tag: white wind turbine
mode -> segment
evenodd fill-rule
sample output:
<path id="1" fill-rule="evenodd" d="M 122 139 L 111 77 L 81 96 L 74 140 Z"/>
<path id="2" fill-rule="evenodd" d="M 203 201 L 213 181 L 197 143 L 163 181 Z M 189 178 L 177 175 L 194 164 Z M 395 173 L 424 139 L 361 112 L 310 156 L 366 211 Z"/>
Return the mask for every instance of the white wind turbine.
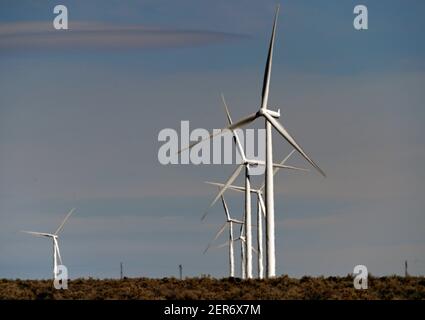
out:
<path id="1" fill-rule="evenodd" d="M 219 248 L 224 247 L 228 245 L 229 247 L 229 273 L 230 277 L 235 277 L 234 262 L 234 243 L 235 241 L 233 233 L 233 225 L 236 224 L 243 225 L 243 222 L 236 219 L 233 219 L 230 215 L 227 204 L 223 196 L 221 196 L 222 203 L 226 218 L 226 221 L 216 234 L 212 241 L 208 245 L 204 251 L 204 255 L 208 250 L 212 244 L 224 231 L 228 226 L 229 230 L 229 240 L 225 243 L 216 247 Z"/>
<path id="2" fill-rule="evenodd" d="M 233 242 L 235 242 L 240 241 L 241 245 L 240 254 L 241 252 L 241 277 L 242 279 L 246 279 L 246 262 L 245 264 L 246 258 L 246 238 L 244 235 L 244 223 L 240 224 L 240 230 L 239 235 L 237 238 L 233 238 Z M 229 241 L 217 246 L 214 246 L 214 248 L 219 249 L 217 248 L 222 248 L 229 245 Z M 258 255 L 258 251 L 254 248 L 252 246 L 252 250 Z"/>
<path id="3" fill-rule="evenodd" d="M 246 156 L 238 135 L 234 129 L 230 129 L 233 135 L 233 138 L 242 161 L 229 178 L 209 206 L 211 208 L 238 176 L 240 173 L 243 167 L 245 167 L 245 217 L 244 224 L 245 244 L 246 248 L 245 253 L 246 255 L 245 266 L 247 278 L 252 278 L 252 250 L 249 248 L 252 248 L 252 226 L 251 203 L 251 194 L 250 190 L 251 186 L 250 179 L 250 166 L 265 165 L 265 161 L 248 159 Z M 221 95 L 223 103 L 225 108 L 228 124 L 232 126 L 232 119 L 227 105 L 223 95 Z M 274 167 L 297 170 L 298 168 L 280 163 L 282 164 L 273 164 Z M 208 213 L 208 209 L 202 218 L 203 220 Z"/>
<path id="4" fill-rule="evenodd" d="M 263 277 L 263 264 L 262 259 L 263 261 L 262 238 L 262 222 L 261 215 L 265 215 L 264 201 L 262 197 L 262 190 L 250 188 L 250 193 L 256 193 L 257 197 L 257 241 L 258 263 L 258 275 L 261 280 Z M 242 265 L 243 265 L 242 270 L 242 278 L 245 278 L 245 273 L 246 261 L 245 257 L 246 249 L 243 244 L 241 253 Z M 246 188 L 241 186 L 229 185 L 228 189 L 244 193 L 246 192 Z M 241 240 L 242 243 L 245 243 L 246 239 L 243 232 L 245 230 L 241 230 L 238 240 Z M 206 181 L 205 183 L 216 186 L 223 187 L 225 184 Z"/>
<path id="5" fill-rule="evenodd" d="M 262 217 L 266 217 L 266 210 L 263 195 L 265 185 L 264 182 L 259 189 L 250 189 L 251 193 L 255 193 L 257 196 L 257 247 L 258 255 L 257 266 L 258 276 L 261 280 L 264 276 L 263 263 L 263 248 Z M 230 185 L 228 188 L 235 191 L 246 193 L 246 188 L 241 186 Z M 295 151 L 296 150 L 292 150 L 280 163 L 280 165 L 284 165 L 288 159 L 292 156 Z M 214 186 L 224 187 L 224 184 L 220 183 L 211 182 L 207 181 L 206 183 Z M 300 168 L 291 166 L 291 169 L 301 171 L 309 171 L 308 169 Z M 275 167 L 273 172 L 274 176 L 282 167 Z"/>
<path id="6" fill-rule="evenodd" d="M 326 176 L 322 169 L 313 161 L 289 133 L 282 124 L 275 119 L 280 117 L 280 109 L 278 112 L 268 109 L 268 102 L 270 81 L 273 53 L 276 28 L 279 9 L 279 4 L 276 10 L 265 70 L 263 82 L 261 105 L 258 111 L 247 116 L 229 126 L 218 133 L 211 134 L 208 138 L 191 144 L 189 147 L 182 150 L 189 149 L 202 142 L 222 133 L 227 130 L 233 130 L 245 126 L 262 117 L 265 119 L 266 133 L 266 166 L 265 183 L 266 205 L 266 236 L 267 278 L 275 277 L 276 273 L 275 250 L 275 227 L 274 204 L 273 158 L 272 141 L 272 126 L 276 129 L 280 135 L 300 153 L 321 175 Z"/>
<path id="7" fill-rule="evenodd" d="M 53 234 L 47 233 L 28 231 L 21 231 L 35 236 L 51 238 L 52 239 L 53 247 L 53 272 L 54 278 L 55 280 L 58 274 L 58 259 L 61 265 L 62 263 L 62 259 L 60 253 L 58 242 L 58 235 L 59 233 L 62 229 L 65 223 L 73 212 L 75 211 L 75 207 L 69 211 L 69 212 L 64 219 L 57 229 Z"/>

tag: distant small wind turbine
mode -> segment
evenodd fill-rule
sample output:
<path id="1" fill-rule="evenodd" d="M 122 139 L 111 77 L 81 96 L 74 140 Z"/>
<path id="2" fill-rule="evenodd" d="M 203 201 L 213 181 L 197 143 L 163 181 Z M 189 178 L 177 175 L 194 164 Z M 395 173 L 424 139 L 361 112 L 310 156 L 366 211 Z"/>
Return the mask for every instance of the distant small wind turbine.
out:
<path id="1" fill-rule="evenodd" d="M 241 251 L 240 249 L 241 255 L 241 278 L 243 279 L 247 279 L 246 266 L 246 238 L 244 234 L 245 229 L 243 224 L 242 226 L 241 224 L 240 230 L 239 237 L 234 240 L 236 243 L 236 241 L 240 241 L 241 247 Z M 258 251 L 254 248 L 252 246 L 252 250 L 257 254 L 258 254 Z M 217 246 L 219 247 L 223 246 L 222 244 L 221 246 Z"/>
<path id="2" fill-rule="evenodd" d="M 234 223 L 238 224 L 243 225 L 243 222 L 238 220 L 231 217 L 229 212 L 228 207 L 223 196 L 221 198 L 226 217 L 226 221 L 216 234 L 212 241 L 208 245 L 204 251 L 204 255 L 208 251 L 214 241 L 223 233 L 227 226 L 229 227 L 229 241 L 224 244 L 217 247 L 220 248 L 229 245 L 229 273 L 230 277 L 235 277 L 234 266 L 234 247 L 233 245 L 235 240 L 233 234 L 233 225 Z"/>
<path id="3" fill-rule="evenodd" d="M 29 231 L 21 231 L 35 236 L 51 238 L 53 243 L 53 272 L 54 278 L 55 280 L 58 275 L 58 259 L 61 265 L 62 263 L 62 259 L 60 253 L 58 242 L 58 235 L 61 230 L 62 230 L 65 223 L 73 212 L 76 211 L 74 207 L 66 216 L 55 232 L 54 234 Z"/>

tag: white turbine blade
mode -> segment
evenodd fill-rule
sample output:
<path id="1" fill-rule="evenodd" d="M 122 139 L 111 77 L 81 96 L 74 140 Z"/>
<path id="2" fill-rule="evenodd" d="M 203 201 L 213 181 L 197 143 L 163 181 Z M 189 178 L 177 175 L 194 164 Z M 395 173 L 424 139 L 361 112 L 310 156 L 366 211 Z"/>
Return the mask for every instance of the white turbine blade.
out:
<path id="1" fill-rule="evenodd" d="M 71 209 L 70 211 L 66 216 L 54 234 L 57 235 L 62 229 L 65 223 L 73 212 L 75 211 L 75 208 Z"/>
<path id="2" fill-rule="evenodd" d="M 243 225 L 242 224 L 245 222 L 239 221 L 241 220 L 233 219 L 234 218 L 230 219 L 230 221 L 235 223 Z"/>
<path id="3" fill-rule="evenodd" d="M 229 245 L 230 241 L 228 241 L 220 245 L 216 246 L 211 246 L 207 249 L 211 248 L 212 249 L 219 249 L 225 247 Z M 206 251 L 203 252 L 206 253 Z"/>
<path id="4" fill-rule="evenodd" d="M 232 130 L 234 141 L 238 149 L 239 153 L 241 157 L 245 162 L 246 158 L 246 157 L 239 138 L 238 135 L 235 130 Z M 228 107 L 223 94 L 221 94 L 222 101 L 224 105 L 227 117 L 228 123 L 228 125 L 232 125 L 233 124 Z"/>
<path id="5" fill-rule="evenodd" d="M 226 221 L 216 234 L 212 241 L 213 242 L 223 233 L 227 225 L 227 223 Z"/>
<path id="6" fill-rule="evenodd" d="M 229 189 L 240 192 L 245 192 L 245 187 L 233 185 L 229 185 L 228 188 Z M 213 182 L 205 181 L 206 184 L 208 184 L 222 187 L 226 184 L 221 183 L 217 183 Z M 251 188 L 251 193 L 255 193 L 259 191 L 261 191 L 256 189 Z"/>
<path id="7" fill-rule="evenodd" d="M 276 11 L 275 16 L 272 33 L 270 41 L 269 50 L 266 64 L 265 69 L 263 83 L 261 108 L 267 108 L 268 99 L 269 91 L 270 80 L 272 64 L 273 53 L 275 34 L 279 9 L 280 6 L 278 4 Z"/>
<path id="8" fill-rule="evenodd" d="M 299 171 L 304 171 L 306 172 L 311 171 L 309 169 L 296 167 L 294 166 L 278 164 L 273 164 L 274 167 L 287 169 Z"/>
<path id="9" fill-rule="evenodd" d="M 227 131 L 233 131 L 233 130 L 244 126 L 255 120 L 258 116 L 258 114 L 257 113 L 253 113 L 246 117 L 233 124 L 232 125 L 225 128 L 221 129 L 221 131 L 216 133 L 212 133 L 206 138 L 191 144 L 189 146 L 179 150 L 178 153 L 179 154 L 184 151 L 191 149 L 195 146 L 199 144 L 224 133 Z"/>
<path id="10" fill-rule="evenodd" d="M 38 232 L 28 231 L 21 231 L 21 232 L 29 234 L 36 236 L 41 236 L 39 237 L 43 236 L 47 237 L 51 237 L 55 236 L 53 234 L 45 233 Z"/>
<path id="11" fill-rule="evenodd" d="M 288 159 L 294 154 L 296 150 L 294 148 L 281 162 L 280 164 L 285 164 Z"/>
<path id="12" fill-rule="evenodd" d="M 296 150 L 294 149 L 278 164 L 283 165 L 284 165 L 289 158 L 293 155 Z M 277 174 L 277 173 L 280 169 L 280 168 L 276 166 L 273 170 L 273 176 Z M 259 190 L 262 191 L 265 187 L 265 183 L 264 181 Z"/>
<path id="13" fill-rule="evenodd" d="M 260 204 L 261 209 L 264 216 L 265 218 L 266 214 L 266 210 L 265 205 L 263 198 L 261 194 L 258 194 L 258 197 Z"/>
<path id="14" fill-rule="evenodd" d="M 224 193 L 228 187 L 228 186 L 232 184 L 232 183 L 237 177 L 241 171 L 243 167 L 243 164 L 240 164 L 233 173 L 230 177 L 226 182 L 224 186 L 217 195 L 211 203 L 209 207 L 202 217 L 201 221 L 202 219 L 203 221 L 208 213 L 209 208 L 211 208 L 216 202 Z"/>
<path id="15" fill-rule="evenodd" d="M 180 150 L 176 153 L 179 154 L 187 150 L 193 149 L 192 148 L 195 146 L 199 144 L 209 140 L 216 136 L 223 134 L 225 131 L 225 129 L 220 130 L 222 131 L 216 133 L 212 133 L 206 138 L 192 143 L 188 146 Z"/>
<path id="16" fill-rule="evenodd" d="M 326 177 L 326 175 L 323 171 L 304 151 L 297 143 L 294 139 L 280 123 L 274 118 L 266 112 L 264 112 L 264 115 L 267 119 L 273 126 L 296 150 L 324 177 Z"/>
<path id="17" fill-rule="evenodd" d="M 220 245 L 212 247 L 215 249 L 219 249 L 225 247 L 229 245 L 230 241 L 228 241 Z"/>
<path id="18" fill-rule="evenodd" d="M 221 96 L 223 104 L 225 108 L 227 118 L 229 126 L 230 125 L 233 123 L 233 122 L 231 118 L 230 113 L 228 109 L 227 103 L 226 103 L 223 93 L 221 93 Z"/>
<path id="19" fill-rule="evenodd" d="M 56 251 L 57 251 L 58 257 L 61 265 L 63 264 L 59 248 L 58 241 L 55 239 L 54 239 Z"/>
<path id="20" fill-rule="evenodd" d="M 239 239 L 240 237 L 243 242 L 245 239 L 245 228 L 243 223 L 241 226 L 240 234 Z"/>
<path id="21" fill-rule="evenodd" d="M 287 161 L 285 160 L 284 159 L 283 163 L 273 163 L 273 167 L 276 168 L 282 168 L 296 170 L 305 171 L 309 171 L 309 169 L 300 168 L 282 164 Z M 247 160 L 250 164 L 264 166 L 267 164 L 264 161 L 260 160 Z M 276 173 L 275 171 L 274 174 Z"/>
<path id="22" fill-rule="evenodd" d="M 214 237 L 207 246 L 205 250 L 204 249 L 204 254 L 206 253 L 211 246 L 214 241 L 223 233 L 227 225 L 227 223 L 226 221 L 223 225 L 218 231 L 215 235 Z"/>
<path id="23" fill-rule="evenodd" d="M 233 135 L 234 137 L 234 141 L 238 149 L 238 151 L 244 163 L 246 160 L 246 156 L 242 146 L 238 135 L 236 131 L 234 130 L 232 130 Z"/>
<path id="24" fill-rule="evenodd" d="M 240 186 L 237 186 L 232 185 L 228 186 L 229 189 L 240 192 L 244 192 L 245 188 Z M 211 182 L 206 181 L 205 183 L 212 185 L 223 187 L 224 185 L 223 183 L 219 183 Z"/>
<path id="25" fill-rule="evenodd" d="M 223 130 L 231 130 L 231 131 L 244 126 L 250 123 L 255 120 L 258 116 L 258 114 L 257 113 L 253 113 L 247 116 L 248 117 L 243 118 L 237 122 L 226 128 Z"/>
<path id="26" fill-rule="evenodd" d="M 234 191 L 241 192 L 243 192 L 241 193 L 245 192 L 245 187 L 230 185 L 229 188 L 230 189 Z M 253 192 L 253 190 L 250 191 Z"/>
<path id="27" fill-rule="evenodd" d="M 203 252 L 203 254 L 207 254 L 205 253 L 210 249 L 211 245 L 211 243 L 209 243 Z"/>
<path id="28" fill-rule="evenodd" d="M 225 200 L 223 195 L 222 194 L 221 198 L 223 206 L 226 216 L 227 220 L 230 221 L 231 219 L 227 204 Z"/>

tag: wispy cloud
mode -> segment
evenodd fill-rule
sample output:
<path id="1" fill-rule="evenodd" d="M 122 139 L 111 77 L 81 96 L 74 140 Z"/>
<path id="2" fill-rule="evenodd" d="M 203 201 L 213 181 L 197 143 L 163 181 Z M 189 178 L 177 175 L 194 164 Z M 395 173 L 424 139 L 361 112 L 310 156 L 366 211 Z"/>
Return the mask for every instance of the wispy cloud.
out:
<path id="1" fill-rule="evenodd" d="M 0 24 L 0 50 L 29 50 L 34 49 L 41 50 L 46 49 L 51 50 L 76 49 L 123 49 L 169 47 L 179 47 L 196 46 L 217 43 L 239 39 L 247 37 L 243 35 L 220 32 L 201 30 L 188 30 L 153 28 L 141 25 L 122 25 L 106 23 L 100 23 L 77 21 L 73 21 L 69 26 L 69 30 L 55 30 L 51 22 L 24 22 L 4 23 Z"/>

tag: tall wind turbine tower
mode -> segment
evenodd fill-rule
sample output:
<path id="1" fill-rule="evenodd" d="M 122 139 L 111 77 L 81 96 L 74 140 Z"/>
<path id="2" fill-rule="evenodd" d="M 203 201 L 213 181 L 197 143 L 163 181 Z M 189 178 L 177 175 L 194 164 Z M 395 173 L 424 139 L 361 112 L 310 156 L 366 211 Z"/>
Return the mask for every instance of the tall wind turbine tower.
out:
<path id="1" fill-rule="evenodd" d="M 324 172 L 307 154 L 280 122 L 276 119 L 280 117 L 280 110 L 276 111 L 268 109 L 268 101 L 273 52 L 278 13 L 279 13 L 279 5 L 276 10 L 265 70 L 263 83 L 261 105 L 257 112 L 252 113 L 218 132 L 210 134 L 208 138 L 193 143 L 179 152 L 189 149 L 202 142 L 221 134 L 227 130 L 234 131 L 235 129 L 243 127 L 251 123 L 260 117 L 265 118 L 266 134 L 266 159 L 265 163 L 266 167 L 265 180 L 266 208 L 266 241 L 267 277 L 271 278 L 276 276 L 275 241 L 274 187 L 273 174 L 273 167 L 277 165 L 273 163 L 272 127 L 300 154 L 324 177 L 326 176 Z M 213 204 L 224 191 L 234 180 L 240 171 L 235 171 L 212 204 Z M 236 169 L 241 171 L 241 165 Z"/>

